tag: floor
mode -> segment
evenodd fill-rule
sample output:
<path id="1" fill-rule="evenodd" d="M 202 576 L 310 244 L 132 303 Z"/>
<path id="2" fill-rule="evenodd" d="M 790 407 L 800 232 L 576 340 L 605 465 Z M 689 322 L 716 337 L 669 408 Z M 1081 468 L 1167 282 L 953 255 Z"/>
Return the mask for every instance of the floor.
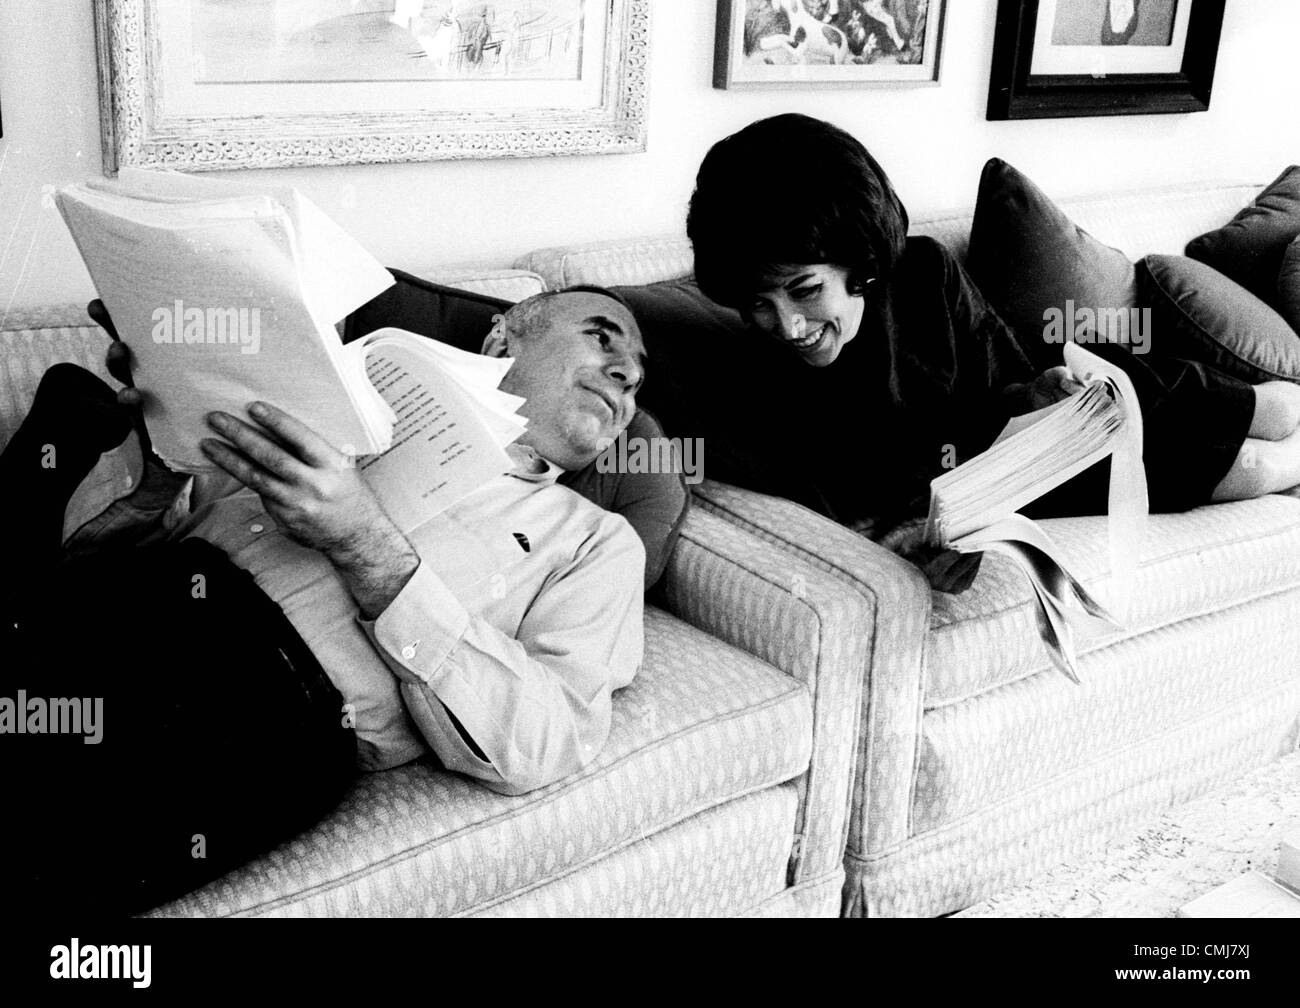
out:
<path id="1" fill-rule="evenodd" d="M 1170 811 L 1128 840 L 1115 842 L 1090 859 L 1058 868 L 1039 878 L 953 915 L 957 917 L 1171 917 L 1185 903 L 1254 868 L 1269 874 L 1275 865 L 1278 841 L 1283 832 L 1300 831 L 1300 753 L 1294 753 L 1231 784 Z"/>

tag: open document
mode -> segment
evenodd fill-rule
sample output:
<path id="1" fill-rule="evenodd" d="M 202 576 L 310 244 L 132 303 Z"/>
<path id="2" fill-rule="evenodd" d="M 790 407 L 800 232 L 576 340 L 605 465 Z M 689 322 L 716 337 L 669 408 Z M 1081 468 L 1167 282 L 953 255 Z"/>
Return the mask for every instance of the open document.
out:
<path id="1" fill-rule="evenodd" d="M 503 448 L 525 429 L 516 411 L 523 401 L 496 390 L 511 361 L 482 358 L 400 330 L 384 330 L 344 347 L 334 324 L 394 283 L 388 271 L 305 197 L 290 188 L 260 187 L 127 167 L 118 179 L 65 187 L 55 199 L 120 337 L 131 349 L 136 384 L 146 392 L 143 415 L 156 453 L 174 471 L 200 473 L 213 470 L 198 444 L 212 433 L 204 418 L 215 409 L 242 416 L 249 401 L 265 400 L 291 413 L 342 452 L 362 460 L 363 472 L 396 522 L 407 531 L 511 466 Z"/>
<path id="2" fill-rule="evenodd" d="M 1130 380 L 1121 370 L 1072 342 L 1064 347 L 1066 363 L 1083 390 L 1047 408 L 1012 420 L 989 450 L 932 481 L 927 541 L 962 553 L 992 551 L 1011 557 L 1022 569 L 1033 587 L 1039 606 L 1039 629 L 1055 666 L 1078 683 L 1075 641 L 1121 629 L 1127 616 L 1148 510 L 1145 473 L 1142 461 L 1142 421 L 1138 401 Z M 1109 502 L 1109 545 L 1111 576 L 1104 608 L 1069 571 L 1055 545 L 1040 526 L 1016 511 L 1109 455 L 1111 459 Z"/>

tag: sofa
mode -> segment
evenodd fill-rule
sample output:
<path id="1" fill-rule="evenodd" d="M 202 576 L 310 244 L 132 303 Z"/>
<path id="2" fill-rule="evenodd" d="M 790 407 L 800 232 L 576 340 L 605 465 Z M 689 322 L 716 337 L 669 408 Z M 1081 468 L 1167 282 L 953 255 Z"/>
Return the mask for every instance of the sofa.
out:
<path id="1" fill-rule="evenodd" d="M 157 916 L 795 915 L 932 916 L 947 914 L 1133 829 L 1146 817 L 1296 748 L 1300 733 L 1300 620 L 1300 502 L 1281 496 L 1151 518 L 1131 628 L 1082 649 L 1080 687 L 1053 671 L 1037 636 L 1028 588 L 1018 572 L 987 556 L 974 585 L 959 596 L 933 592 L 915 567 L 875 542 L 789 502 L 708 479 L 699 486 L 660 590 L 646 610 L 646 660 L 634 684 L 616 695 L 610 743 L 586 772 L 522 797 L 501 797 L 423 761 L 363 778 L 336 811 L 313 828 L 206 887 L 151 912 Z M 574 284 L 645 285 L 687 277 L 692 259 L 684 237 L 667 236 L 536 251 L 508 268 L 424 270 L 423 277 L 514 301 L 537 290 Z M 1181 250 L 1185 240 L 1228 219 L 1258 187 L 1205 185 L 1062 204 L 1075 221 L 1130 255 Z M 0 445 L 20 420 L 42 371 L 56 360 L 74 360 L 102 374 L 104 337 L 77 307 L 55 307 L 8 317 L 0 334 Z M 1103 518 L 1046 522 L 1086 585 L 1095 589 L 1107 579 Z M 913 222 L 963 256 L 972 217 L 966 212 Z"/>
<path id="2" fill-rule="evenodd" d="M 1054 670 L 1040 641 L 1028 582 L 1005 558 L 986 554 L 976 581 L 961 595 L 933 591 L 918 569 L 877 543 L 789 502 L 707 480 L 696 490 L 695 507 L 830 575 L 867 601 L 873 618 L 858 631 L 868 642 L 845 857 L 845 916 L 935 916 L 951 913 L 1121 836 L 1162 810 L 1298 748 L 1300 730 L 1300 502 L 1285 494 L 1150 517 L 1128 629 L 1082 646 L 1078 687 Z M 1254 185 L 1202 184 L 1060 203 L 1072 222 L 1134 260 L 1151 253 L 1180 254 L 1189 239 L 1224 224 L 1260 190 Z M 579 283 L 652 284 L 681 278 L 691 271 L 690 246 L 679 236 L 537 251 L 516 264 L 542 275 L 550 287 Z M 1085 585 L 1095 592 L 1108 577 L 1106 518 L 1072 518 L 1042 522 Z M 911 233 L 931 235 L 965 258 L 973 215 L 969 211 L 912 221 Z"/>

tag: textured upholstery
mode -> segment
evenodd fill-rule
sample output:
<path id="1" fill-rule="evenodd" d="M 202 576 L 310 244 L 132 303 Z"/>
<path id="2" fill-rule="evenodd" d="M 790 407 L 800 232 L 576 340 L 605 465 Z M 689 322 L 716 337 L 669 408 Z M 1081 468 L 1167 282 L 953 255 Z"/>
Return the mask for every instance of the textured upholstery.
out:
<path id="1" fill-rule="evenodd" d="M 933 915 L 952 911 L 1092 848 L 1159 809 L 1297 747 L 1300 735 L 1300 640 L 1293 615 L 1300 604 L 1300 576 L 1295 537 L 1300 534 L 1300 511 L 1282 495 L 1153 518 L 1131 631 L 1083 650 L 1080 687 L 1049 669 L 1026 609 L 1024 581 L 989 556 L 973 588 L 957 597 L 932 592 L 916 569 L 880 547 L 796 505 L 707 481 L 699 490 L 696 512 L 708 511 L 839 577 L 876 604 L 877 620 L 863 628 L 873 641 L 864 684 L 858 759 L 846 854 L 846 915 Z M 1104 519 L 1069 519 L 1046 523 L 1094 586 L 1105 582 Z M 987 672 L 1000 666 L 1006 671 L 999 686 Z M 936 679 L 952 691 L 939 697 Z M 965 676 L 969 690 L 951 689 Z"/>
<path id="2" fill-rule="evenodd" d="M 860 725 L 848 836 L 849 850 L 889 848 L 906 842 L 923 706 L 924 673 L 932 593 L 918 570 L 898 556 L 797 504 L 706 480 L 698 489 L 695 513 L 709 512 L 762 539 L 788 550 L 794 557 L 854 586 L 870 602 L 870 618 L 862 622 L 859 634 L 868 647 L 859 717 Z M 870 805 L 872 815 L 860 814 Z"/>
<path id="3" fill-rule="evenodd" d="M 860 598 L 844 593 L 824 570 L 756 541 L 746 533 L 711 514 L 692 512 L 669 564 L 666 581 L 668 604 L 689 622 L 773 664 L 806 685 L 813 699 L 813 751 L 811 765 L 803 784 L 791 881 L 798 884 L 838 870 L 843 850 L 848 810 L 846 799 L 852 778 L 863 667 L 867 660 L 869 638 L 863 631 L 875 616 Z"/>
<path id="4" fill-rule="evenodd" d="M 616 695 L 610 741 L 587 772 L 522 798 L 505 797 L 423 763 L 366 776 L 342 806 L 318 826 L 267 856 L 160 910 L 163 914 L 303 913 L 315 914 L 445 915 L 463 913 L 565 875 L 607 853 L 721 803 L 797 777 L 807 766 L 811 741 L 810 694 L 799 682 L 653 608 L 646 613 L 646 658 L 634 684 Z M 795 801 L 785 801 L 783 873 L 793 833 Z"/>
<path id="5" fill-rule="evenodd" d="M 1300 585 L 1300 503 L 1277 495 L 1264 498 L 1150 517 L 1126 634 L 1130 636 Z M 1027 580 L 1006 557 L 988 554 L 971 589 L 959 595 L 933 594 L 932 637 L 926 680 L 926 704 L 931 707 L 953 704 L 1049 668 L 1047 654 L 1035 631 L 1036 612 Z M 1106 518 L 1050 519 L 1040 524 L 1061 548 L 1073 572 L 1104 601 L 1110 560 L 1105 549 Z M 1082 647 L 1082 653 L 1111 644 L 1113 637 Z"/>
<path id="6" fill-rule="evenodd" d="M 1259 191 L 1259 186 L 1226 183 L 1217 185 L 1194 185 L 1094 198 L 1056 201 L 1065 214 L 1103 243 L 1119 248 L 1133 260 L 1150 253 L 1181 254 L 1186 243 L 1193 237 L 1228 220 Z M 694 268 L 691 247 L 683 233 L 639 239 L 604 241 L 535 251 L 516 261 L 516 268 L 538 274 L 549 289 L 579 283 L 610 285 L 644 284 L 690 276 Z M 914 216 L 908 233 L 932 236 L 949 247 L 961 259 L 965 258 L 971 222 L 971 211 Z"/>
<path id="7" fill-rule="evenodd" d="M 426 280 L 513 302 L 518 302 L 545 289 L 544 281 L 538 274 L 522 269 L 481 269 L 469 267 L 447 267 L 415 274 Z"/>
<path id="8" fill-rule="evenodd" d="M 581 283 L 608 286 L 641 284 L 690 276 L 693 270 L 693 259 L 689 243 L 684 236 L 671 235 L 624 241 L 619 240 L 598 242 L 565 248 L 542 249 L 528 254 L 514 263 L 517 268 L 541 275 L 549 290 Z"/>
<path id="9" fill-rule="evenodd" d="M 669 829 L 650 836 L 564 878 L 560 884 L 544 885 L 480 911 L 483 916 L 605 917 L 626 916 L 715 916 L 743 914 L 784 890 L 791 822 L 798 797 L 793 784 L 765 790 L 709 809 Z"/>

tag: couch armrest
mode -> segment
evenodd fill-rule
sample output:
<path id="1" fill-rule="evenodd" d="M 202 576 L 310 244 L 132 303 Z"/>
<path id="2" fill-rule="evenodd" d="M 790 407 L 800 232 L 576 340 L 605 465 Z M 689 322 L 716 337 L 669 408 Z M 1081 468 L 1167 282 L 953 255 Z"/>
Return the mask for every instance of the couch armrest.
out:
<path id="1" fill-rule="evenodd" d="M 859 630 L 870 622 L 871 612 L 864 599 L 828 574 L 708 513 L 690 512 L 667 567 L 663 584 L 666 608 L 686 622 L 753 655 L 805 684 L 811 696 L 813 720 L 812 753 L 808 772 L 800 784 L 800 802 L 791 864 L 790 885 L 842 871 L 860 704 L 861 670 L 866 660 L 866 639 Z"/>
<path id="2" fill-rule="evenodd" d="M 869 602 L 869 614 L 859 627 L 865 648 L 862 714 L 848 836 L 848 849 L 860 855 L 882 853 L 907 839 L 910 831 L 911 808 L 917 770 L 931 608 L 931 589 L 918 568 L 882 547 L 797 504 L 707 480 L 695 489 L 695 511 L 715 515 L 851 586 Z"/>

